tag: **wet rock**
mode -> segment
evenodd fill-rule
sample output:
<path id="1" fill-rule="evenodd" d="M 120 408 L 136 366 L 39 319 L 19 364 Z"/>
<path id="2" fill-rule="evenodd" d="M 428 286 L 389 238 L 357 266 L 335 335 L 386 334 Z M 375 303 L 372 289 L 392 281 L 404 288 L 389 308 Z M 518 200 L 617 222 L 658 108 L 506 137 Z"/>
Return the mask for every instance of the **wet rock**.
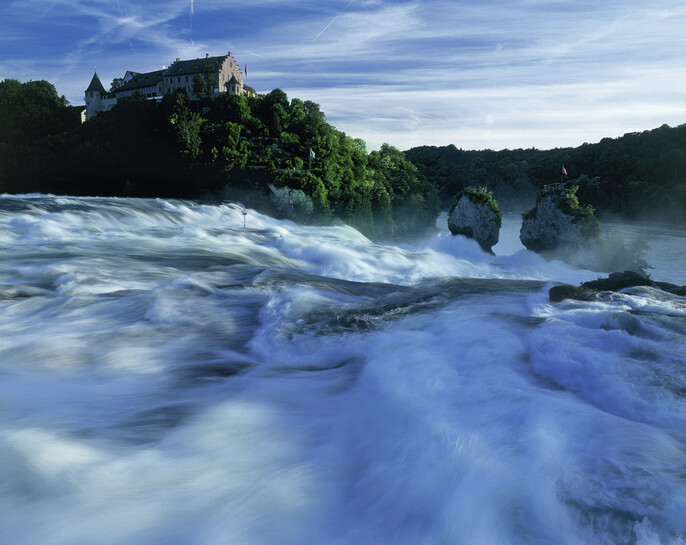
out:
<path id="1" fill-rule="evenodd" d="M 599 279 L 582 283 L 579 287 L 564 284 L 555 286 L 549 290 L 549 300 L 552 302 L 558 302 L 566 299 L 589 300 L 593 298 L 600 292 L 615 292 L 629 287 L 644 286 L 654 287 L 675 295 L 686 296 L 686 287 L 664 282 L 657 282 L 644 275 L 631 271 L 611 273 L 608 278 Z"/>
<path id="2" fill-rule="evenodd" d="M 589 292 L 583 288 L 577 287 L 567 284 L 563 284 L 552 287 L 549 291 L 549 300 L 552 302 L 559 302 L 566 299 L 571 299 L 584 300 L 588 299 Z"/>
<path id="3" fill-rule="evenodd" d="M 581 208 L 575 195 L 576 188 L 565 190 L 550 191 L 539 196 L 535 208 L 524 214 L 520 235 L 521 242 L 527 249 L 540 253 L 569 249 L 581 249 L 590 242 L 596 241 L 600 231 L 600 225 L 593 215 L 592 208 Z"/>
<path id="4" fill-rule="evenodd" d="M 582 288 L 600 291 L 618 291 L 627 287 L 640 286 L 652 286 L 656 284 L 648 277 L 632 271 L 625 271 L 612 273 L 606 278 L 585 282 L 581 284 Z"/>
<path id="5" fill-rule="evenodd" d="M 492 198 L 491 194 L 483 188 L 477 189 L 469 188 L 457 197 L 456 202 L 448 218 L 448 225 L 450 232 L 454 235 L 464 235 L 477 241 L 483 250 L 493 253 L 491 249 L 499 241 L 499 232 L 502 220 L 500 212 L 497 208 L 497 204 Z"/>

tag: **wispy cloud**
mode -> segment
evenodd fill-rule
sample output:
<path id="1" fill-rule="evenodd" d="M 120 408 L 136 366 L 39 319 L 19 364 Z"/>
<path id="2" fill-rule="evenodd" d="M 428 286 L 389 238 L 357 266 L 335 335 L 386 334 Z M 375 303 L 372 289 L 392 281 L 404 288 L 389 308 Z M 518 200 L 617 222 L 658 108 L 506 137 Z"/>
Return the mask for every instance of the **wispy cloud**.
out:
<path id="1" fill-rule="evenodd" d="M 107 77 L 120 76 L 126 69 L 153 70 L 177 57 L 186 58 L 231 50 L 239 61 L 251 64 L 251 85 L 264 92 L 279 86 L 292 95 L 317 101 L 337 127 L 377 145 L 386 140 L 400 147 L 423 143 L 454 144 L 464 147 L 500 147 L 572 145 L 629 131 L 686 121 L 686 62 L 681 54 L 686 48 L 686 7 L 669 0 L 657 0 L 649 5 L 637 0 L 554 2 L 547 0 L 394 0 L 333 0 L 324 4 L 314 0 L 205 0 L 196 6 L 194 0 L 152 0 L 144 3 L 131 0 L 15 0 L 3 8 L 0 24 L 0 71 L 9 77 L 50 79 L 74 102 L 79 101 L 94 65 Z"/>

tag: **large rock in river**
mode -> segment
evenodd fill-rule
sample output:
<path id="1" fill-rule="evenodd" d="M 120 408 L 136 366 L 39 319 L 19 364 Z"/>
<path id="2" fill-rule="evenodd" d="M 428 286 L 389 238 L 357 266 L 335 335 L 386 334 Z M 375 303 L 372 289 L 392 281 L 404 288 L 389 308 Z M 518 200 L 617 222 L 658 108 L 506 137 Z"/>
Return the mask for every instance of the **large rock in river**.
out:
<path id="1" fill-rule="evenodd" d="M 549 191 L 540 195 L 534 208 L 523 215 L 523 220 L 520 232 L 520 240 L 527 249 L 537 252 L 546 252 L 565 249 L 578 249 L 583 247 L 591 241 L 596 241 L 600 231 L 600 225 L 594 217 L 592 207 L 580 207 L 576 195 L 576 187 L 566 190 Z"/>
<path id="2" fill-rule="evenodd" d="M 629 287 L 644 286 L 653 287 L 672 294 L 682 296 L 686 296 L 686 286 L 675 285 L 670 283 L 654 281 L 647 276 L 636 272 L 627 270 L 629 271 L 611 273 L 608 278 L 603 278 L 583 283 L 577 287 L 565 284 L 554 286 L 549 291 L 549 298 L 551 302 L 558 302 L 567 299 L 592 300 L 598 293 L 605 292 L 615 292 Z"/>
<path id="3" fill-rule="evenodd" d="M 448 220 L 448 227 L 453 235 L 464 235 L 477 241 L 483 250 L 493 253 L 491 249 L 498 241 L 502 217 L 496 202 L 485 188 L 468 188 L 457 196 L 455 205 L 451 211 Z"/>

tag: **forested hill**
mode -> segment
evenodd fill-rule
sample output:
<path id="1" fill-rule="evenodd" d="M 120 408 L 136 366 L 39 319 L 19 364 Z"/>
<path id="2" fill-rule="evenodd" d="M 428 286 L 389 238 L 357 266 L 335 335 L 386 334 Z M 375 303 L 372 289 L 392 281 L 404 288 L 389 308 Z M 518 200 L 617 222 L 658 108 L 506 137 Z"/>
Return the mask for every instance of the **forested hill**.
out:
<path id="1" fill-rule="evenodd" d="M 325 222 L 339 218 L 373 236 L 416 232 L 433 224 L 440 209 L 437 193 L 402 152 L 388 145 L 368 154 L 363 140 L 353 139 L 329 124 L 316 103 L 288 97 L 279 88 L 260 96 L 223 95 L 190 101 L 182 90 L 157 102 L 135 97 L 81 125 L 75 122 L 63 96 L 59 97 L 53 85 L 45 81 L 25 82 L 7 79 L 0 82 L 0 192 L 19 193 L 37 192 L 78 195 L 198 198 L 210 194 L 243 201 L 245 205 L 306 221 Z"/>
<path id="2" fill-rule="evenodd" d="M 569 175 L 564 180 L 578 184 L 580 202 L 593 205 L 599 212 L 630 218 L 686 220 L 686 125 L 662 128 L 571 148 L 548 150 L 465 151 L 454 147 L 416 147 L 404 153 L 388 145 L 368 154 L 363 141 L 349 136 L 330 125 L 316 103 L 288 97 L 280 89 L 252 97 L 227 95 L 190 101 L 182 91 L 156 102 L 135 97 L 81 125 L 77 109 L 70 107 L 48 81 L 0 80 L 0 193 L 44 192 L 75 195 L 197 198 L 209 194 L 242 200 L 247 205 L 300 220 L 326 222 L 339 217 L 372 237 L 415 232 L 433 224 L 442 203 L 446 209 L 465 186 L 487 185 L 504 209 L 530 209 L 541 185 L 559 181 L 563 163 Z"/>
<path id="3" fill-rule="evenodd" d="M 437 189 L 444 206 L 449 205 L 456 194 L 466 185 L 484 185 L 491 189 L 500 204 L 513 209 L 530 207 L 539 188 L 545 184 L 560 182 L 562 164 L 568 173 L 564 181 L 579 184 L 578 196 L 581 202 L 593 205 L 599 213 L 611 214 L 630 219 L 641 218 L 680 221 L 686 220 L 686 125 L 671 127 L 664 125 L 660 128 L 639 133 L 630 133 L 616 139 L 606 138 L 595 144 L 585 144 L 576 148 L 561 148 L 544 151 L 533 149 L 466 151 L 453 146 L 439 147 L 421 146 L 405 152 L 406 157 L 418 166 L 420 170 Z"/>

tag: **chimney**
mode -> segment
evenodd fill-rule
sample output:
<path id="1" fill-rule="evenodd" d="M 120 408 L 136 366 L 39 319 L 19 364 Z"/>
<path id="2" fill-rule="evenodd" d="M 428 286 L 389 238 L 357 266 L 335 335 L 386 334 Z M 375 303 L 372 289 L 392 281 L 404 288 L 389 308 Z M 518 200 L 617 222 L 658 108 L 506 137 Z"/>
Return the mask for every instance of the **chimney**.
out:
<path id="1" fill-rule="evenodd" d="M 206 59 L 209 58 L 209 53 L 206 53 L 206 58 L 205 56 Z"/>

